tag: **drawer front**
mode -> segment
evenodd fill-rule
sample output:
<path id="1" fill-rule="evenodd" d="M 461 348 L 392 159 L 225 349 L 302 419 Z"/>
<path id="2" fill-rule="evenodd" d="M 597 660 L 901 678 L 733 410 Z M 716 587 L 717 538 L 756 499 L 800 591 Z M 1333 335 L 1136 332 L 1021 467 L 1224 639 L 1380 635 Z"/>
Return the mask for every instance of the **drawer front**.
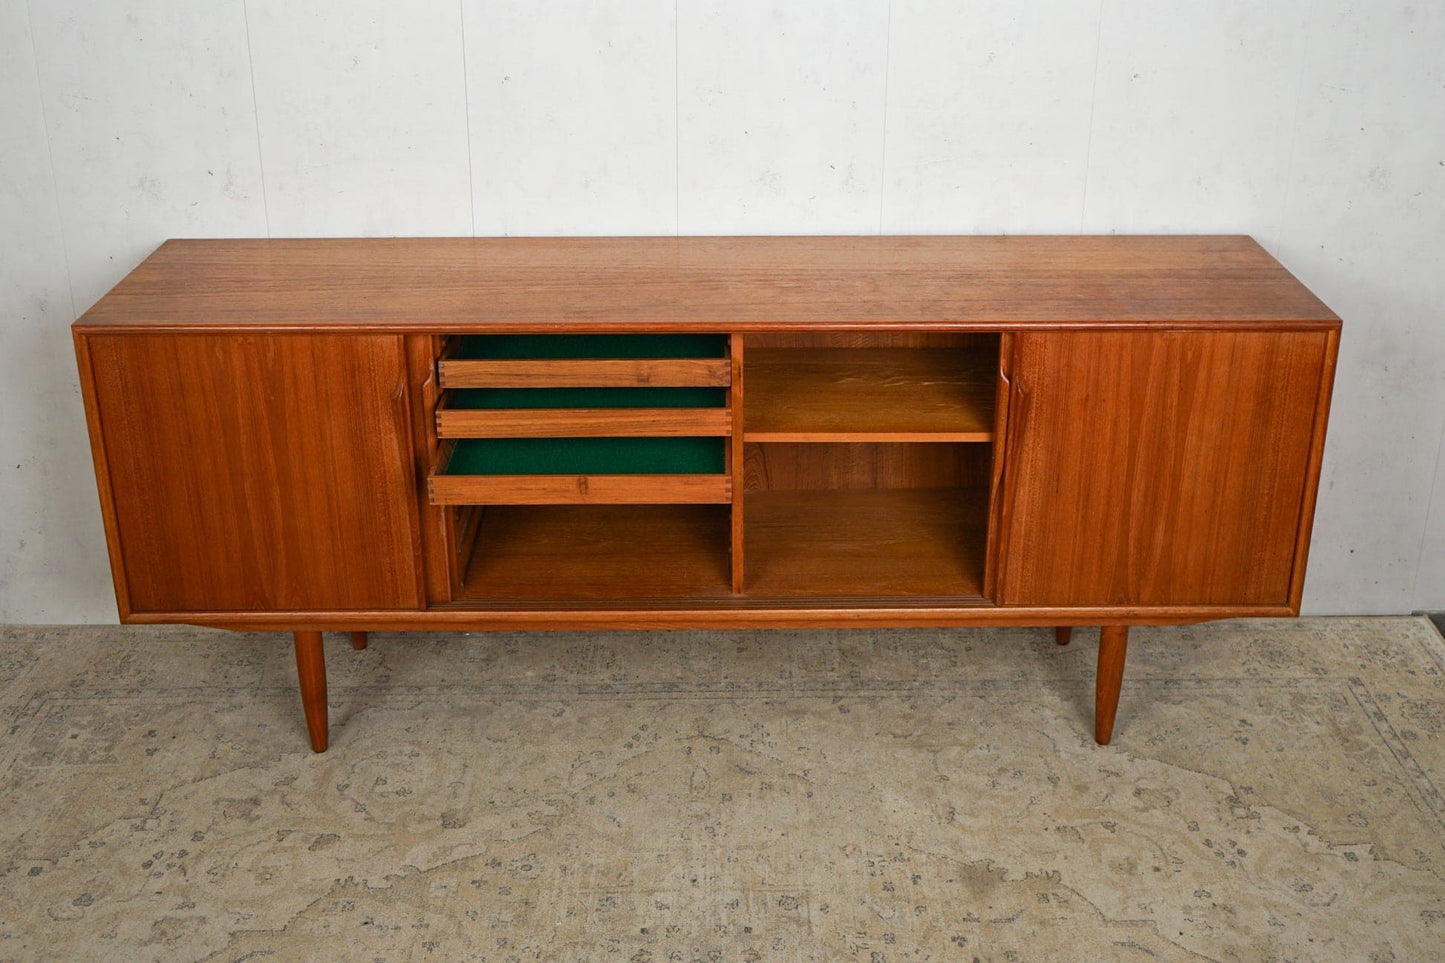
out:
<path id="1" fill-rule="evenodd" d="M 457 475 L 435 474 L 429 480 L 429 500 L 435 505 L 648 504 L 693 504 L 726 503 L 731 500 L 731 478 L 724 474 L 565 475 Z"/>
<path id="2" fill-rule="evenodd" d="M 612 386 L 623 387 L 656 386 L 727 386 L 730 382 L 730 365 L 726 359 L 598 359 L 569 361 L 549 360 L 444 360 L 439 363 L 440 384 L 445 388 Z"/>
<path id="3" fill-rule="evenodd" d="M 634 409 L 623 412 L 601 409 L 537 410 L 516 409 L 507 411 L 440 410 L 437 417 L 437 430 L 439 438 L 576 437 L 649 436 L 692 436 L 725 435 L 730 433 L 731 417 L 727 409 Z"/>

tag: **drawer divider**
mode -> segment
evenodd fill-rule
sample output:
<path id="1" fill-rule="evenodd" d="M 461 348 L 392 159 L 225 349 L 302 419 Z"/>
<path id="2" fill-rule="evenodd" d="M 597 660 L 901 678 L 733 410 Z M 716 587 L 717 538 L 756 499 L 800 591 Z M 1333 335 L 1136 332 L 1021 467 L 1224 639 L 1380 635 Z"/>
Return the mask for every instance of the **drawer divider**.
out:
<path id="1" fill-rule="evenodd" d="M 731 382 L 730 360 L 723 358 L 569 359 L 526 359 L 514 360 L 442 359 L 438 365 L 442 386 L 448 388 L 592 387 L 725 387 Z"/>
<path id="2" fill-rule="evenodd" d="M 673 436 L 725 436 L 731 433 L 731 413 L 725 408 L 476 409 L 444 409 L 437 411 L 437 433 L 440 438 L 471 438 Z"/>

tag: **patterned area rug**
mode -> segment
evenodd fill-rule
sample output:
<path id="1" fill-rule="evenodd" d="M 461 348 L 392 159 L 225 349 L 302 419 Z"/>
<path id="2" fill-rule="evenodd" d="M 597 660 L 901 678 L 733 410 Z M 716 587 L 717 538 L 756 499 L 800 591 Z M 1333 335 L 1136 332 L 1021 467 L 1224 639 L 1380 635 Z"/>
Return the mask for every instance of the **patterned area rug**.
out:
<path id="1" fill-rule="evenodd" d="M 1426 618 L 1238 622 L 1134 631 L 1113 747 L 1091 740 L 1094 631 L 1081 630 L 1065 650 L 1041 630 L 538 634 L 375 636 L 364 653 L 328 636 L 333 748 L 321 757 L 307 751 L 288 637 L 186 629 L 8 628 L 0 640 L 0 959 L 275 959 L 589 961 L 1317 960 L 1429 960 L 1445 955 L 1445 644 Z"/>

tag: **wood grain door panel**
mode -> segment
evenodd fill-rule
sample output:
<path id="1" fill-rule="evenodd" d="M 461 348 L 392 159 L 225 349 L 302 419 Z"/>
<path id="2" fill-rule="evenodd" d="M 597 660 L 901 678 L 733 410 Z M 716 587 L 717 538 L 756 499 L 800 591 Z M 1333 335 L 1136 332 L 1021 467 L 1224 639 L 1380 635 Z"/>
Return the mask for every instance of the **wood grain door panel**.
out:
<path id="1" fill-rule="evenodd" d="M 124 564 L 118 583 L 122 613 L 159 613 L 416 609 L 423 606 L 418 510 L 403 339 L 396 335 L 283 335 L 127 334 L 85 336 L 81 372 L 88 354 L 93 413 L 102 443 L 97 455 L 102 485 L 109 487 L 107 522 Z"/>
<path id="2" fill-rule="evenodd" d="M 1012 605 L 1298 605 L 1290 590 L 1328 349 L 1328 332 L 1179 331 L 1028 333 L 1015 336 L 1009 425 L 1005 461 L 999 602 Z"/>

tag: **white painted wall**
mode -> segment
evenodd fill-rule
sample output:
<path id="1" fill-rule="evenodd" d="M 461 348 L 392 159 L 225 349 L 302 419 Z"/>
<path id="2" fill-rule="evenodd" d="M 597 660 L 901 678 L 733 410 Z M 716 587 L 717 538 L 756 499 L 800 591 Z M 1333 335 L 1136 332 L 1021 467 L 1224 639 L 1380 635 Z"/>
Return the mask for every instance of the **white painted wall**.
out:
<path id="1" fill-rule="evenodd" d="M 1247 232 L 1257 237 L 1346 319 L 1306 600 L 1311 612 L 1399 612 L 1445 605 L 1445 3 L 1380 0 L 1101 0 L 837 0 L 817 4 L 730 0 L 310 0 L 127 0 L 0 0 L 0 622 L 99 622 L 115 619 L 67 325 L 164 238 L 174 236 L 844 232 Z"/>

